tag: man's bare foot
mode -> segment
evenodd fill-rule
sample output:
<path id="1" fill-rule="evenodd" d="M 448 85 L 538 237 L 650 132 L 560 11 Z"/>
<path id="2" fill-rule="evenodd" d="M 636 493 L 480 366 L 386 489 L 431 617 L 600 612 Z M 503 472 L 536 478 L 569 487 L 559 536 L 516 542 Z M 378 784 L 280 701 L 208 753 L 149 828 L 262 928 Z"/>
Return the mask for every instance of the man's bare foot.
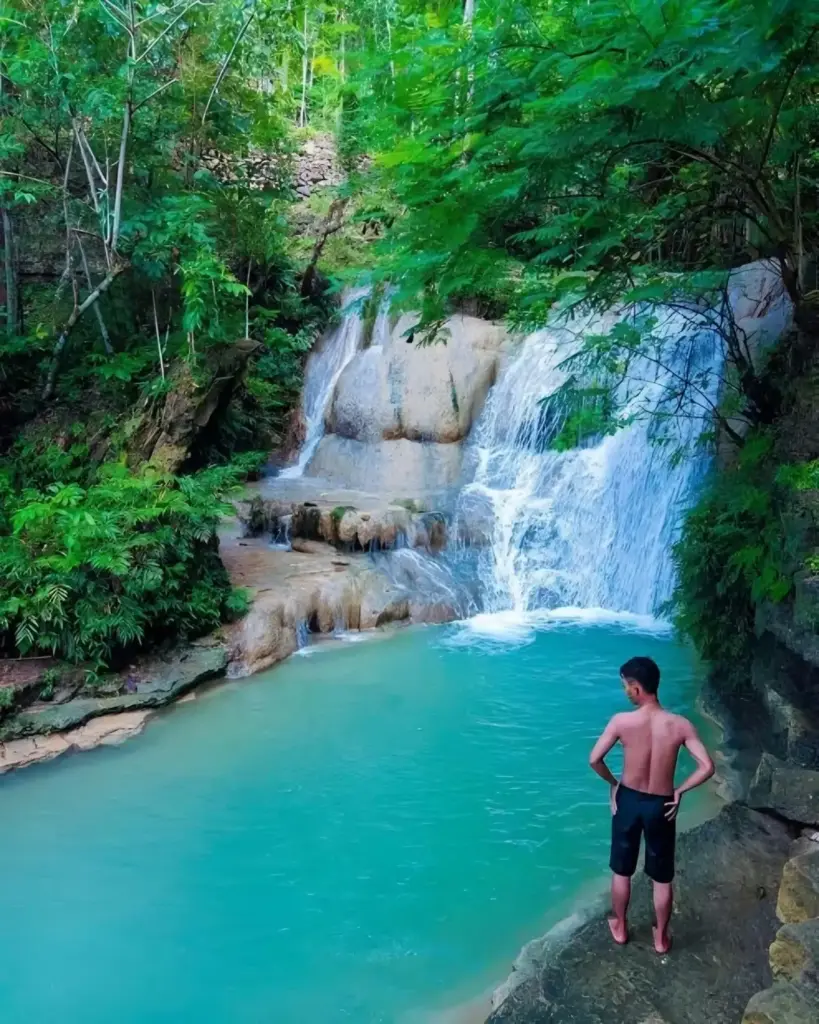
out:
<path id="1" fill-rule="evenodd" d="M 625 945 L 628 941 L 628 934 L 625 922 L 621 922 L 615 918 L 609 918 L 608 923 L 612 936 L 616 944 L 621 945 Z"/>
<path id="2" fill-rule="evenodd" d="M 664 955 L 670 952 L 672 944 L 671 938 L 668 934 L 661 935 L 656 925 L 652 928 L 655 952 L 660 955 Z"/>

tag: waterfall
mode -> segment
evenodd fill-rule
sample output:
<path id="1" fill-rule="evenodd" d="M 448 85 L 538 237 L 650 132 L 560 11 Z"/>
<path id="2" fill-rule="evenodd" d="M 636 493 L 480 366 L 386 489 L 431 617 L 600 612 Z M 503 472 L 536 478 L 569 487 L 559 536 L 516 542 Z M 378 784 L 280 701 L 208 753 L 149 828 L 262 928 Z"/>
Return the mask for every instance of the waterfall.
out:
<path id="1" fill-rule="evenodd" d="M 551 427 L 543 399 L 554 394 L 566 378 L 560 364 L 579 343 L 576 335 L 560 329 L 543 330 L 529 336 L 511 356 L 490 394 L 468 445 L 474 477 L 460 494 L 457 513 L 462 522 L 481 523 L 490 543 L 478 553 L 478 571 L 485 611 L 524 614 L 556 608 L 603 609 L 647 615 L 657 614 L 674 588 L 671 549 L 683 513 L 705 468 L 705 459 L 693 451 L 700 434 L 709 426 L 709 403 L 717 399 L 722 347 L 717 333 L 704 328 L 692 330 L 690 321 L 671 313 L 662 328 L 662 359 L 637 358 L 629 368 L 629 379 L 641 381 L 639 386 L 625 382 L 619 386 L 618 404 L 635 419 L 627 426 L 584 447 L 562 452 L 551 450 L 544 438 Z M 697 381 L 702 401 L 689 415 L 674 419 L 680 446 L 688 450 L 688 458 L 677 459 L 657 441 L 657 419 L 638 415 L 647 405 L 669 410 L 669 391 L 682 374 Z M 601 333 L 600 321 L 585 327 Z"/>
<path id="2" fill-rule="evenodd" d="M 331 401 L 339 376 L 362 345 L 364 333 L 364 322 L 361 313 L 362 300 L 369 294 L 367 287 L 346 291 L 342 297 L 342 317 L 340 323 L 321 340 L 309 357 L 306 366 L 302 405 L 305 427 L 305 438 L 296 464 L 285 469 L 279 474 L 281 478 L 296 478 L 302 476 L 324 433 L 325 415 Z"/>

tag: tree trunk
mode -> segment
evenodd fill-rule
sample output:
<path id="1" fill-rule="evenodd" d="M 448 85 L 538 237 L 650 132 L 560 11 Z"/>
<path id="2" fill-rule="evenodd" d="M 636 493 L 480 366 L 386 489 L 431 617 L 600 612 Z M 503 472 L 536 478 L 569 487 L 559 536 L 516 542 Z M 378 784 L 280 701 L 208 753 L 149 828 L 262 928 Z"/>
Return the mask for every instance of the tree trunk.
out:
<path id="1" fill-rule="evenodd" d="M 52 354 L 52 358 L 42 396 L 43 401 L 48 401 L 53 395 L 62 355 L 69 338 L 71 332 L 76 324 L 87 310 L 96 304 L 99 299 L 110 287 L 115 279 L 127 268 L 128 264 L 121 264 L 114 267 L 99 284 L 94 291 L 89 294 L 83 302 L 75 307 L 59 334 Z"/>
<path id="2" fill-rule="evenodd" d="M 315 243 L 311 257 L 302 279 L 300 294 L 305 297 L 311 294 L 315 281 L 317 265 L 327 241 L 330 236 L 340 230 L 343 225 L 343 214 L 349 200 L 349 197 L 333 200 L 319 235 Z"/>
<path id="3" fill-rule="evenodd" d="M 308 9 L 306 4 L 304 10 L 302 44 L 303 44 L 302 67 L 302 92 L 299 119 L 299 126 L 304 128 L 306 124 L 307 102 L 308 72 Z"/>
<path id="4" fill-rule="evenodd" d="M 0 307 L 5 308 L 5 323 L 7 336 L 11 337 L 17 333 L 19 328 L 18 290 L 16 250 L 11 218 L 7 210 L 3 209 L 0 213 L 0 250 L 2 250 L 3 274 L 0 280 Z"/>

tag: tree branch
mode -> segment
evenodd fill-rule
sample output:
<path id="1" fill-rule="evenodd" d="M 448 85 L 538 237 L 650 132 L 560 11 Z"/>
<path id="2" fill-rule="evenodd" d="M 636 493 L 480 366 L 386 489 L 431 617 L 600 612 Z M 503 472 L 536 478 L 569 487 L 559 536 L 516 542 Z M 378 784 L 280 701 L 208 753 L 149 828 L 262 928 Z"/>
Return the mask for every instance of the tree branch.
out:
<path id="1" fill-rule="evenodd" d="M 242 26 L 235 39 L 231 49 L 222 64 L 205 106 L 202 116 L 201 122 L 204 126 L 211 103 L 225 75 L 231 60 L 238 46 L 256 15 L 255 6 Z"/>
<path id="2" fill-rule="evenodd" d="M 133 107 L 132 115 L 158 95 L 174 84 L 178 83 L 179 79 L 175 77 L 157 88 Z"/>
<path id="3" fill-rule="evenodd" d="M 767 132 L 757 173 L 761 175 L 767 161 L 772 143 L 775 130 L 784 103 L 794 78 L 806 57 L 811 43 L 819 30 L 818 24 L 810 32 L 798 57 L 786 78 L 782 91 L 773 113 L 770 125 Z"/>
<path id="4" fill-rule="evenodd" d="M 111 286 L 116 278 L 128 268 L 129 264 L 125 263 L 120 263 L 110 270 L 102 281 L 86 298 L 81 304 L 75 303 L 72 313 L 61 330 L 54 347 L 51 363 L 42 394 L 42 401 L 49 401 L 53 395 L 62 355 L 72 330 L 84 313 L 96 303 L 99 299 Z"/>

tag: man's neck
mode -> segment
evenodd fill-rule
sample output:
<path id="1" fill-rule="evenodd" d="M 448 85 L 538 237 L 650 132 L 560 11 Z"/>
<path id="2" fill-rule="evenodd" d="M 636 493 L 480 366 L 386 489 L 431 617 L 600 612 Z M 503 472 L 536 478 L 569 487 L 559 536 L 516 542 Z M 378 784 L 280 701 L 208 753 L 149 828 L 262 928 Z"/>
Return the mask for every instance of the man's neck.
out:
<path id="1" fill-rule="evenodd" d="M 641 702 L 639 706 L 641 710 L 653 711 L 660 710 L 661 706 L 657 697 L 655 696 L 646 696 Z"/>

